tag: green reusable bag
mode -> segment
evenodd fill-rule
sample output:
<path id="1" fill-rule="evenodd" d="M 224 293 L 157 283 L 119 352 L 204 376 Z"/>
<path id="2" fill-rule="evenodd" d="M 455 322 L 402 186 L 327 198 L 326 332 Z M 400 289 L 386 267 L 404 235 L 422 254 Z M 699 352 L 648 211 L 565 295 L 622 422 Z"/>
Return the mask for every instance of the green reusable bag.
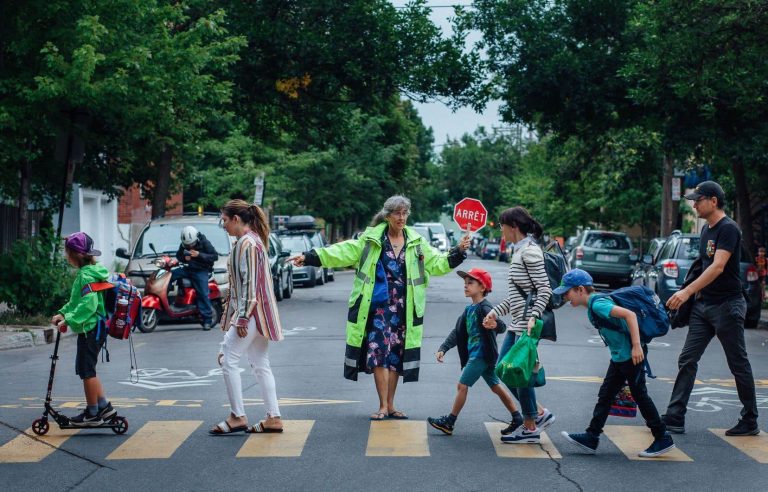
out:
<path id="1" fill-rule="evenodd" d="M 538 359 L 537 350 L 537 346 L 539 337 L 543 324 L 541 320 L 537 320 L 535 325 L 531 331 L 530 337 L 526 332 L 523 332 L 520 338 L 505 355 L 497 365 L 495 369 L 496 374 L 509 388 L 527 388 L 531 386 L 531 380 L 534 368 Z"/>

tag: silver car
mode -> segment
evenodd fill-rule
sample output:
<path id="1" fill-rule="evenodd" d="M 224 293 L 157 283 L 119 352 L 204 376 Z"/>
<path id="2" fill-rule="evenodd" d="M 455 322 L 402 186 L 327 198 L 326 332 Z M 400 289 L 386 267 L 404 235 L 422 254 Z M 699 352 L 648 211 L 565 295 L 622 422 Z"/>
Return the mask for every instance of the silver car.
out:
<path id="1" fill-rule="evenodd" d="M 161 218 L 150 221 L 143 228 L 130 253 L 123 248 L 117 248 L 116 256 L 129 260 L 125 270 L 126 275 L 131 281 L 142 293 L 147 279 L 151 273 L 157 269 L 152 262 L 159 256 L 167 255 L 174 258 L 180 244 L 180 235 L 183 228 L 187 226 L 193 226 L 208 239 L 216 250 L 219 256 L 214 266 L 213 277 L 218 285 L 223 297 L 227 295 L 229 288 L 229 280 L 227 270 L 227 264 L 234 238 L 228 235 L 224 229 L 219 226 L 219 214 L 200 215 L 192 215 L 174 216 Z"/>

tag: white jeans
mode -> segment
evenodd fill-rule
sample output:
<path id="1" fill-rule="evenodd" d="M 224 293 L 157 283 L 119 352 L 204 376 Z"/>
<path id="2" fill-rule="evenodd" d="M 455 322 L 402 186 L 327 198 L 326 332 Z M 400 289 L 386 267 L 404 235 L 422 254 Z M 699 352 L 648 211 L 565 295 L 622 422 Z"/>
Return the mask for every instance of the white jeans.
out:
<path id="1" fill-rule="evenodd" d="M 222 371 L 232 412 L 237 418 L 245 415 L 239 366 L 239 362 L 242 355 L 246 351 L 250 366 L 259 384 L 267 415 L 276 417 L 280 416 L 276 392 L 275 380 L 271 370 L 267 352 L 269 340 L 258 333 L 255 324 L 255 317 L 249 320 L 247 335 L 242 338 L 238 336 L 236 327 L 232 326 L 225 334 L 221 344 L 222 362 Z"/>

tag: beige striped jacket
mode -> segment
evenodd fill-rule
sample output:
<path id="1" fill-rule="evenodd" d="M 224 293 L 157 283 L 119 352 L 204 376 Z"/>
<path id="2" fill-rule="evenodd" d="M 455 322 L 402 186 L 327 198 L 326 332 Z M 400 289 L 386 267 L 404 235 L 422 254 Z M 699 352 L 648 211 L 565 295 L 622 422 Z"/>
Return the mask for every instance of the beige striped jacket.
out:
<path id="1" fill-rule="evenodd" d="M 250 231 L 237 240 L 229 258 L 228 267 L 230 286 L 228 298 L 225 304 L 221 330 L 227 331 L 231 325 L 235 323 L 238 318 L 246 318 L 255 317 L 256 327 L 261 335 L 273 341 L 279 341 L 284 338 L 275 298 L 271 271 L 266 248 L 260 237 L 254 231 Z"/>

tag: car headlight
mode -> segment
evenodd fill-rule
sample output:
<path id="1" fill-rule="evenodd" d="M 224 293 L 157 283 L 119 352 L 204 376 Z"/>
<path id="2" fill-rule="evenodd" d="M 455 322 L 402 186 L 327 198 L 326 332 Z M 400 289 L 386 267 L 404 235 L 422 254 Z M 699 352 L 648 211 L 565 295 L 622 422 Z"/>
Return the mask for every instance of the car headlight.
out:
<path id="1" fill-rule="evenodd" d="M 164 268 L 165 266 L 165 260 L 161 258 L 158 258 L 154 260 L 153 263 L 157 268 Z"/>

